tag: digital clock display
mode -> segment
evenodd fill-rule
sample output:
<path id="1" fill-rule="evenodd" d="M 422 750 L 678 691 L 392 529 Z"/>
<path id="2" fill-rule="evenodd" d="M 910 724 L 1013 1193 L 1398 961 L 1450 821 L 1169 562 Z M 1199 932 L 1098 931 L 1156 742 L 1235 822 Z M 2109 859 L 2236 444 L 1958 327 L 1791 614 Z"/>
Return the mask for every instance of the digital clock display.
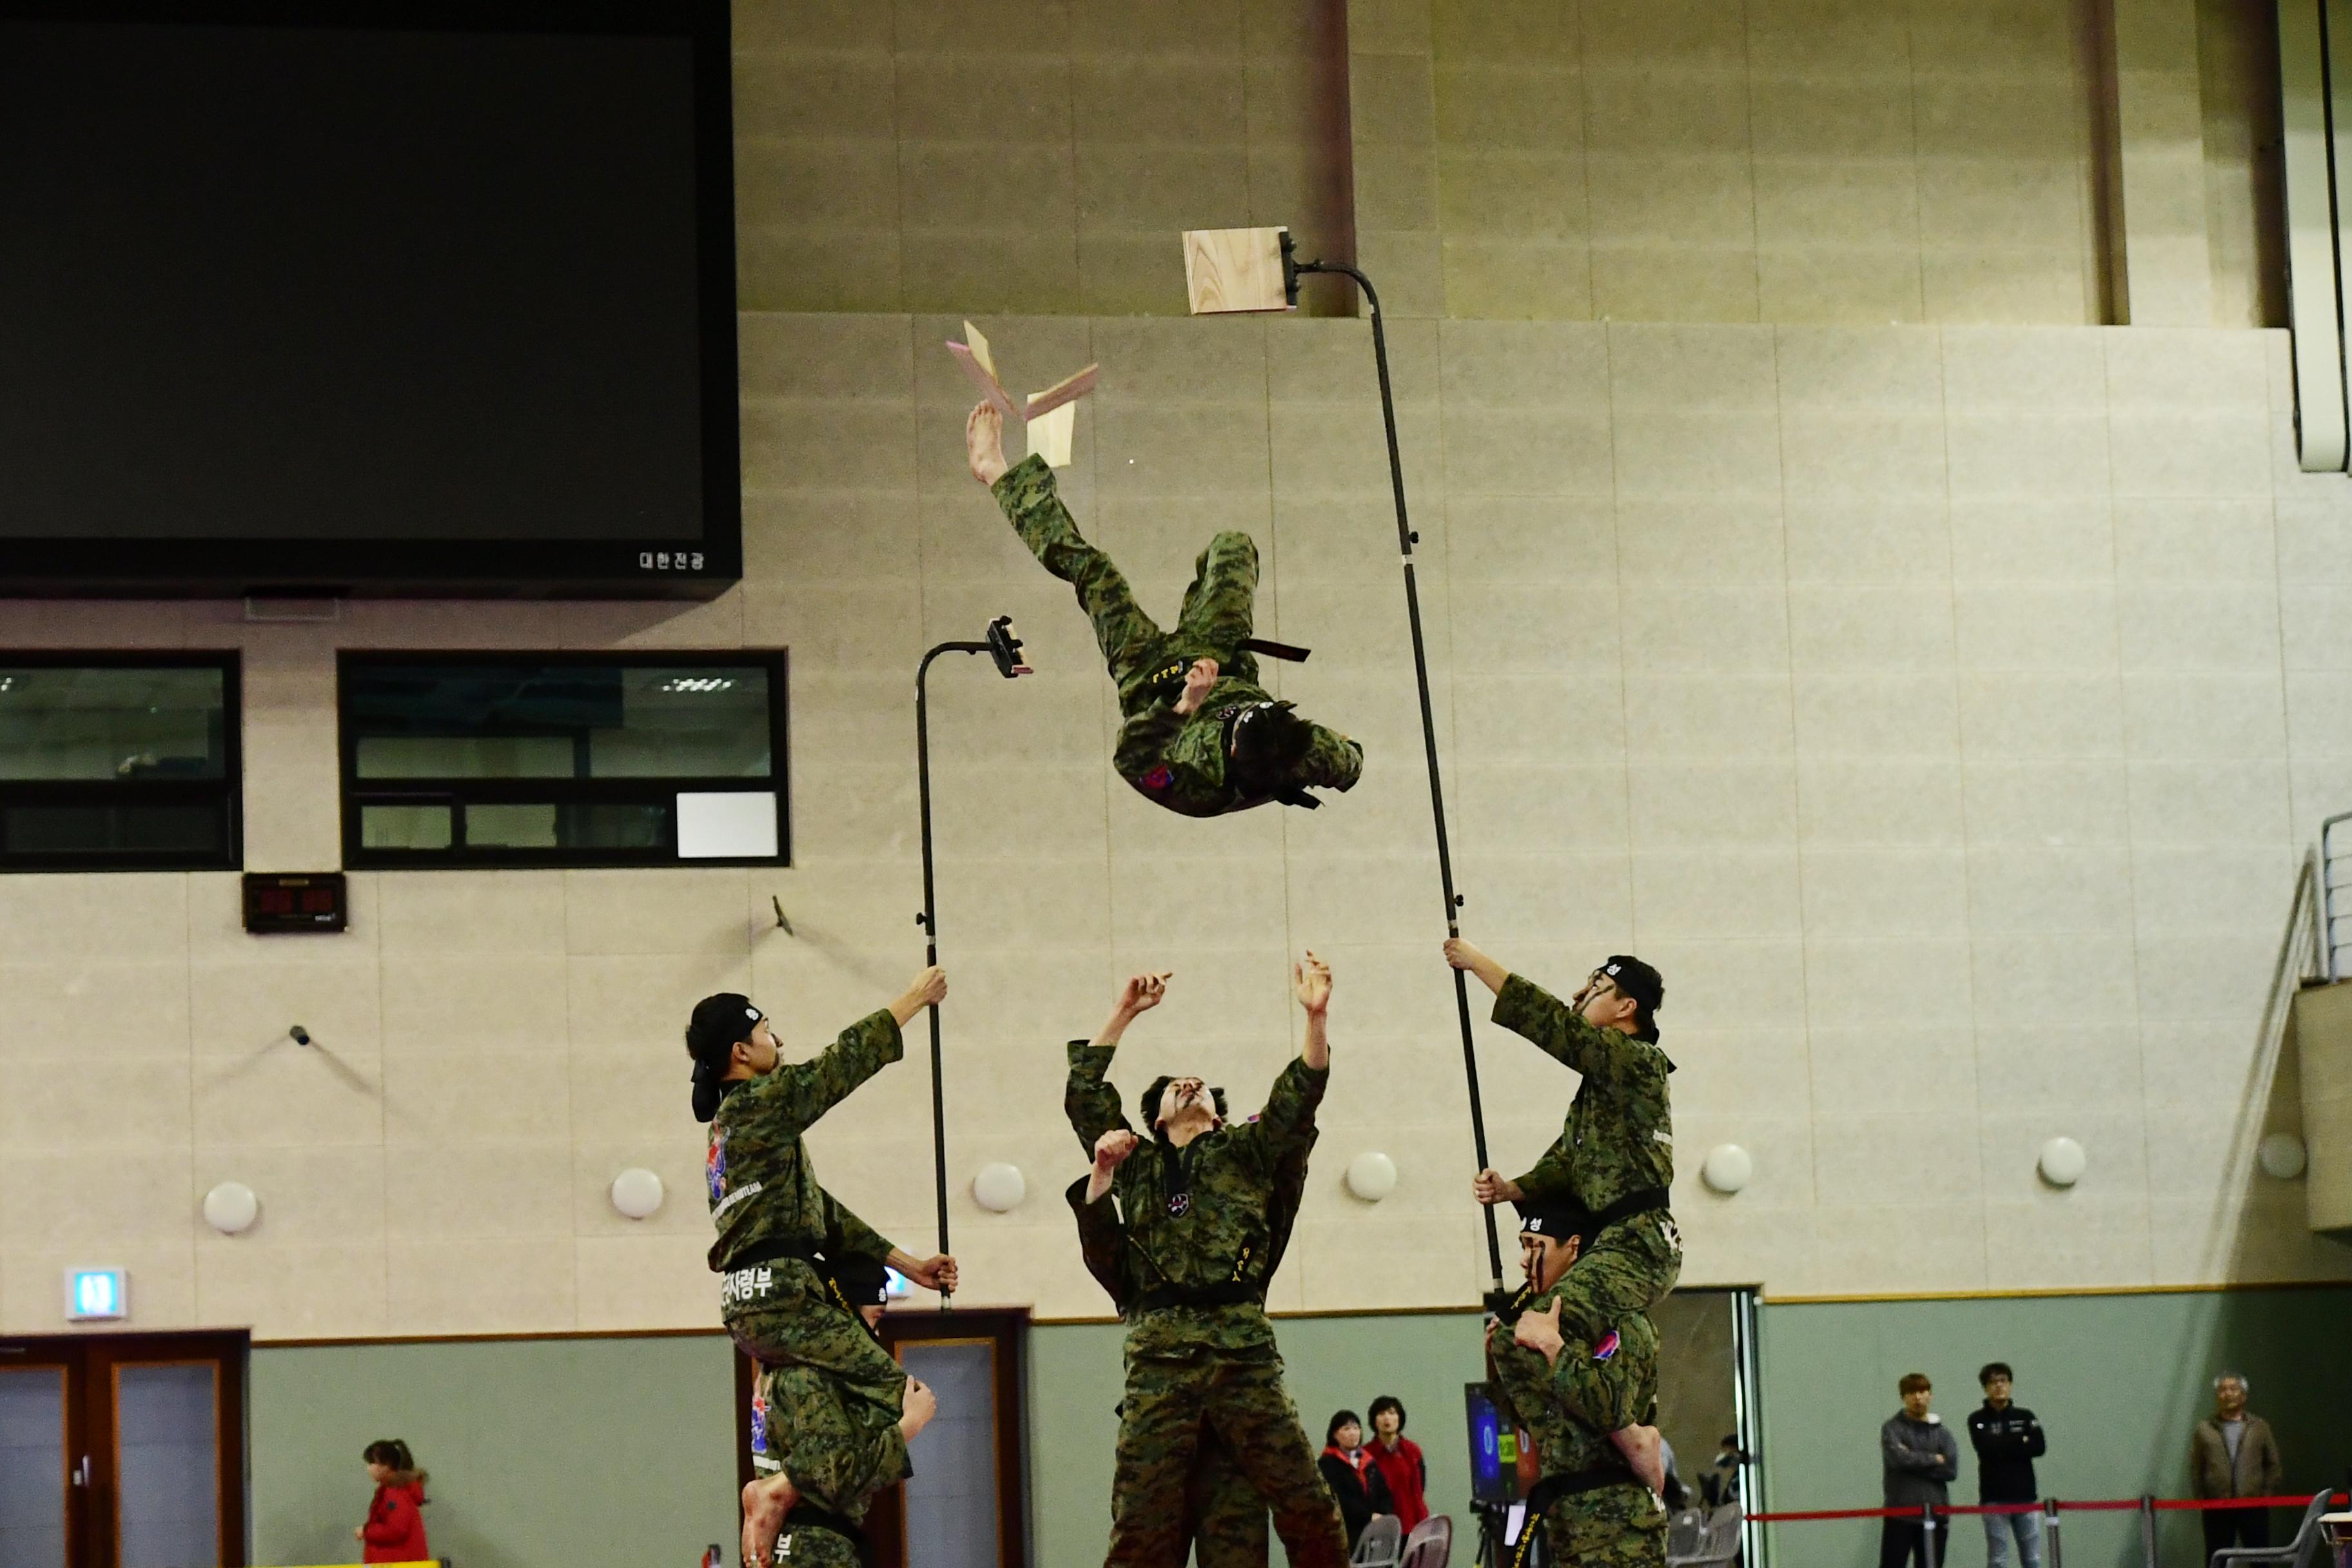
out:
<path id="1" fill-rule="evenodd" d="M 342 872 L 299 874 L 247 874 L 243 879 L 244 927 L 249 933 L 261 934 L 288 932 L 340 931 L 347 927 L 346 883 Z"/>

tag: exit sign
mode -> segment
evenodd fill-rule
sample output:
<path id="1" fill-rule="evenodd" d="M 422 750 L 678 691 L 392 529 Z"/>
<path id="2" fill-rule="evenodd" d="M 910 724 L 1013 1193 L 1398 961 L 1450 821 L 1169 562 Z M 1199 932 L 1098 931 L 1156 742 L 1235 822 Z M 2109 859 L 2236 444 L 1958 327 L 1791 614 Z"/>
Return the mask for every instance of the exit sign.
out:
<path id="1" fill-rule="evenodd" d="M 70 1321 L 121 1321 L 128 1317 L 128 1272 L 121 1268 L 74 1268 L 65 1271 L 66 1318 Z"/>

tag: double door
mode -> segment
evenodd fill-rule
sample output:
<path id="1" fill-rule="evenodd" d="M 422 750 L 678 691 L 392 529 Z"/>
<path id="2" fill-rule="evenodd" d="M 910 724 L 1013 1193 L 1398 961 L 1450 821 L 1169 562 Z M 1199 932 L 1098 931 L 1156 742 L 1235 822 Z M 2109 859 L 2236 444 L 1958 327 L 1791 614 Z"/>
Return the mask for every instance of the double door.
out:
<path id="1" fill-rule="evenodd" d="M 0 1340 L 0 1568 L 243 1568 L 246 1334 L 106 1335 Z"/>

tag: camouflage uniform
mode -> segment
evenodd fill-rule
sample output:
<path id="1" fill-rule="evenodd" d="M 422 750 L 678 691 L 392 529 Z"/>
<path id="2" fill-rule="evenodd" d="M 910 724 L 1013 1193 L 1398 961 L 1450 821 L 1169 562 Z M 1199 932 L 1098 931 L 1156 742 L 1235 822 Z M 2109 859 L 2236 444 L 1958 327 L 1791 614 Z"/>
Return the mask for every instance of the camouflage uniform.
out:
<path id="1" fill-rule="evenodd" d="M 1567 1331 L 1556 1364 L 1548 1365 L 1541 1352 L 1516 1343 L 1509 1323 L 1495 1323 L 1487 1332 L 1488 1386 L 1503 1414 L 1532 1437 L 1542 1476 L 1549 1478 L 1584 1472 L 1621 1472 L 1624 1479 L 1556 1497 L 1540 1516 L 1550 1563 L 1580 1568 L 1664 1568 L 1667 1517 L 1655 1496 L 1628 1471 L 1609 1434 L 1645 1420 L 1655 1405 L 1657 1341 L 1647 1316 L 1635 1311 L 1593 1335 Z M 1555 1287 L 1523 1302 L 1538 1310 L 1560 1300 L 1564 1326 L 1571 1284 L 1585 1266 L 1581 1258 Z M 1530 1519 L 1505 1567 L 1517 1568 L 1529 1561 L 1535 1521 Z"/>
<path id="2" fill-rule="evenodd" d="M 1264 804 L 1268 795 L 1247 796 L 1228 779 L 1224 721 L 1237 709 L 1275 700 L 1258 682 L 1256 661 L 1241 645 L 1253 636 L 1253 604 L 1258 580 L 1257 548 L 1245 533 L 1221 531 L 1199 557 L 1195 578 L 1185 594 L 1175 634 L 1165 634 L 1138 605 L 1129 585 L 1107 555 L 1081 537 L 1057 494 L 1052 470 L 1034 454 L 999 478 L 992 491 L 1022 540 L 1051 573 L 1074 585 L 1118 688 L 1124 722 L 1113 757 L 1117 773 L 1147 799 L 1184 816 L 1212 816 Z M 1348 790 L 1361 773 L 1362 748 L 1343 735 L 1317 725 L 1307 755 L 1290 774 L 1294 784 Z M 1221 673 L 1201 706 L 1189 716 L 1173 711 L 1189 664 L 1201 658 L 1216 660 Z"/>
<path id="3" fill-rule="evenodd" d="M 1148 1139 L 1118 1168 L 1113 1184 L 1126 1233 L 1115 1297 L 1127 1303 L 1126 1384 L 1117 1458 L 1108 1565 L 1117 1568 L 1181 1568 L 1185 1557 L 1188 1492 L 1202 1437 L 1219 1437 L 1267 1508 L 1294 1568 L 1341 1568 L 1349 1555 L 1341 1521 L 1283 1382 L 1283 1366 L 1263 1304 L 1265 1284 L 1276 1252 L 1280 1173 L 1286 1158 L 1303 1162 L 1328 1073 L 1294 1059 L 1277 1077 L 1261 1118 L 1201 1135 L 1181 1148 Z M 1102 1134 L 1128 1125 L 1105 1079 L 1114 1048 L 1073 1041 L 1065 1109 L 1087 1155 Z"/>
<path id="4" fill-rule="evenodd" d="M 1202 1433 L 1186 1497 L 1186 1514 L 1196 1568 L 1265 1568 L 1269 1560 L 1268 1510 L 1222 1438 L 1212 1431 Z M 1129 1296 L 1125 1255 L 1125 1231 L 1109 1194 L 1088 1205 L 1084 1196 L 1090 1179 L 1081 1176 L 1066 1194 L 1078 1225 L 1083 1256 L 1089 1271 L 1125 1314 Z M 1270 1279 L 1280 1265 L 1303 1194 L 1308 1154 L 1318 1134 L 1310 1123 L 1277 1160 L 1273 1197 L 1268 1209 L 1269 1237 L 1264 1277 Z"/>
<path id="5" fill-rule="evenodd" d="M 896 1425 L 903 1410 L 904 1370 L 877 1342 L 822 1270 L 804 1257 L 778 1255 L 788 1249 L 887 1257 L 892 1246 L 819 1186 L 802 1134 L 829 1110 L 904 1050 L 894 1016 L 883 1009 L 854 1024 L 819 1056 L 730 1086 L 709 1126 L 707 1160 L 709 1199 L 719 1236 L 709 1252 L 709 1266 L 722 1276 L 721 1317 L 736 1342 L 764 1366 L 797 1365 L 820 1373 L 847 1406 L 851 1420 L 886 1432 L 885 1446 L 895 1445 L 898 1472 L 905 1468 L 905 1446 Z"/>
<path id="6" fill-rule="evenodd" d="M 763 1475 L 786 1470 L 801 1498 L 776 1541 L 772 1563 L 815 1564 L 822 1568 L 856 1568 L 861 1560 L 856 1544 L 846 1536 L 810 1520 L 810 1508 L 824 1510 L 854 1526 L 861 1525 L 874 1497 L 908 1474 L 905 1442 L 893 1417 L 883 1423 L 869 1408 L 854 1415 L 825 1374 L 803 1364 L 762 1366 L 754 1384 L 751 1432 L 753 1468 Z"/>
<path id="7" fill-rule="evenodd" d="M 1662 1193 L 1672 1184 L 1673 1157 L 1668 1079 L 1673 1065 L 1657 1045 L 1587 1023 L 1575 1010 L 1523 977 L 1513 973 L 1497 995 L 1492 1017 L 1581 1075 L 1561 1136 L 1517 1183 L 1529 1199 L 1571 1199 L 1595 1214 L 1645 1189 Z M 1617 1221 L 1589 1238 L 1563 1289 L 1562 1333 L 1593 1339 L 1665 1296 L 1678 1277 L 1681 1257 L 1679 1232 L 1663 1206 Z"/>

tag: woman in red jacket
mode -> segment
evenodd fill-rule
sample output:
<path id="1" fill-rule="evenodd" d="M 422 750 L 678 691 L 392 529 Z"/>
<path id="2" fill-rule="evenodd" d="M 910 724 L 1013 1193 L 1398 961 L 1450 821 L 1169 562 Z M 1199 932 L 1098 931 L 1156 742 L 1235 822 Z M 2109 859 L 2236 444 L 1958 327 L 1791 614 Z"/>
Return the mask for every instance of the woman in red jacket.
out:
<path id="1" fill-rule="evenodd" d="M 425 1472 L 417 1468 L 406 1443 L 394 1439 L 372 1442 L 362 1453 L 368 1473 L 377 1486 L 366 1523 L 354 1529 L 354 1537 L 363 1544 L 362 1563 L 409 1563 L 431 1560 L 420 1510 L 425 1501 Z"/>
<path id="2" fill-rule="evenodd" d="M 1431 1515 L 1425 1500 L 1426 1468 L 1422 1450 L 1412 1441 L 1402 1436 L 1407 1412 L 1395 1396 L 1382 1394 L 1370 1407 L 1374 1436 L 1366 1449 L 1387 1486 L 1401 1528 L 1407 1532 Z"/>

